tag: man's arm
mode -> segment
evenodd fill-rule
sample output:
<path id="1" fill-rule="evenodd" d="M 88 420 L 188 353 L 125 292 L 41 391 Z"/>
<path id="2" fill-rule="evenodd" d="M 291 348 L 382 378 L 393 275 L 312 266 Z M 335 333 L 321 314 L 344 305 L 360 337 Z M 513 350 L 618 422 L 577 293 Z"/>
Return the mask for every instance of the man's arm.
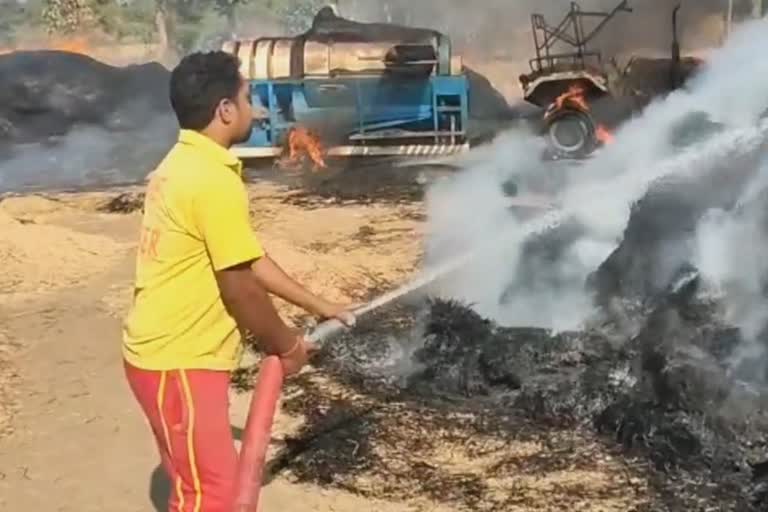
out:
<path id="1" fill-rule="evenodd" d="M 295 334 L 281 319 L 267 293 L 254 277 L 248 262 L 215 272 L 224 305 L 229 313 L 241 327 L 246 329 L 256 336 L 261 346 L 266 353 L 280 356 L 287 374 L 295 373 L 305 364 L 307 357 L 306 352 L 307 348 L 303 339 Z"/>
<path id="2" fill-rule="evenodd" d="M 324 318 L 337 318 L 350 326 L 354 322 L 354 318 L 345 306 L 329 302 L 313 294 L 293 279 L 273 260 L 266 255 L 256 260 L 252 267 L 253 274 L 257 282 L 267 291 L 317 316 Z"/>
<path id="3" fill-rule="evenodd" d="M 222 300 L 227 310 L 240 326 L 248 330 L 257 337 L 264 350 L 269 354 L 281 354 L 289 351 L 295 343 L 297 338 L 280 317 L 265 290 L 254 278 L 247 263 L 216 272 L 216 277 L 221 294 Z"/>

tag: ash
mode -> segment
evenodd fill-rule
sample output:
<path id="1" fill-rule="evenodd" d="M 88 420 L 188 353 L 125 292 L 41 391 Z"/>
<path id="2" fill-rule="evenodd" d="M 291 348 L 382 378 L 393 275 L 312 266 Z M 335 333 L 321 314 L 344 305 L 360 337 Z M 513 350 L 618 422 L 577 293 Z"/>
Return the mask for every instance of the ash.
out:
<path id="1" fill-rule="evenodd" d="M 99 211 L 109 213 L 119 213 L 126 214 L 138 211 L 143 211 L 143 207 L 145 194 L 140 192 L 139 193 L 125 192 L 111 198 L 99 206 Z"/>

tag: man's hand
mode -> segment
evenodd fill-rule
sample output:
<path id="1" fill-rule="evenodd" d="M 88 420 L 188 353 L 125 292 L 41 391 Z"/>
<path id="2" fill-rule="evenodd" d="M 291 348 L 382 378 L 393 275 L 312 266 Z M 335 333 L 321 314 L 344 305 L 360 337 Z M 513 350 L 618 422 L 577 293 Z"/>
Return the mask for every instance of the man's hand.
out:
<path id="1" fill-rule="evenodd" d="M 322 301 L 317 308 L 316 314 L 324 320 L 332 319 L 336 319 L 338 320 L 348 327 L 353 327 L 356 323 L 356 318 L 353 312 L 360 305 L 348 305 Z"/>
<path id="2" fill-rule="evenodd" d="M 314 345 L 306 340 L 303 334 L 296 335 L 296 341 L 294 347 L 287 352 L 279 355 L 283 370 L 286 377 L 293 375 L 298 374 L 308 360 L 311 355 L 316 349 Z"/>

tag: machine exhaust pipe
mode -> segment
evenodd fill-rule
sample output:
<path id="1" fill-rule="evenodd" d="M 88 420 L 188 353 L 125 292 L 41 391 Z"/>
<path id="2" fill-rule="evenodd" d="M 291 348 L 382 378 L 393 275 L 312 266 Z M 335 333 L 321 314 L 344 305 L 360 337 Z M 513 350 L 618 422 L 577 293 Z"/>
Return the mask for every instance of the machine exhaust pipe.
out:
<path id="1" fill-rule="evenodd" d="M 678 12 L 681 6 L 682 5 L 678 3 L 673 10 L 672 17 L 672 44 L 671 53 L 670 76 L 670 89 L 674 90 L 680 87 L 681 83 L 680 74 L 680 67 L 681 63 L 680 46 L 678 38 L 678 29 L 677 22 Z"/>

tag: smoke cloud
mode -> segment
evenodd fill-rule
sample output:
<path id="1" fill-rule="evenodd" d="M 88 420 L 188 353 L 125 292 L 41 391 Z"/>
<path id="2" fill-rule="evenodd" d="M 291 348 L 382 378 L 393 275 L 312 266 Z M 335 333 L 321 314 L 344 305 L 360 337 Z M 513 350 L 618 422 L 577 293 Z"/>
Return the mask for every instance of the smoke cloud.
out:
<path id="1" fill-rule="evenodd" d="M 516 78 L 522 73 L 530 71 L 528 60 L 535 56 L 530 17 L 532 13 L 542 14 L 550 25 L 558 25 L 570 8 L 570 0 L 485 0 L 473 2 L 458 0 L 424 0 L 416 2 L 407 0 L 339 0 L 341 14 L 362 21 L 388 21 L 438 30 L 450 36 L 454 50 L 462 56 L 466 64 L 491 79 L 495 86 L 510 100 L 520 98 L 520 88 Z M 589 49 L 601 51 L 605 62 L 614 57 L 621 67 L 633 56 L 666 57 L 670 56 L 672 41 L 672 10 L 678 2 L 682 5 L 678 15 L 678 30 L 682 54 L 698 53 L 721 44 L 725 31 L 724 21 L 727 3 L 721 0 L 628 0 L 632 13 L 621 12 L 609 22 L 589 45 Z M 582 0 L 577 2 L 584 11 L 611 11 L 621 0 Z M 751 0 L 735 0 L 735 17 L 746 15 L 751 7 Z M 584 19 L 584 28 L 588 33 L 598 23 L 597 19 Z M 554 47 L 558 51 L 574 51 L 569 47 Z"/>
<path id="2" fill-rule="evenodd" d="M 534 325 L 559 329 L 576 328 L 589 319 L 594 306 L 584 287 L 587 278 L 620 243 L 633 204 L 644 196 L 649 186 L 660 179 L 701 177 L 721 166 L 726 173 L 739 156 L 754 153 L 768 134 L 768 121 L 760 117 L 768 108 L 768 60 L 755 58 L 768 42 L 768 18 L 743 24 L 722 49 L 714 53 L 707 66 L 687 91 L 678 91 L 654 103 L 618 131 L 615 142 L 581 165 L 538 162 L 539 141 L 523 130 L 510 131 L 497 139 L 492 146 L 471 155 L 460 175 L 432 187 L 428 195 L 429 233 L 427 260 L 428 264 L 478 246 L 487 247 L 472 265 L 441 284 L 440 294 L 471 303 L 479 313 L 503 324 Z M 760 255 L 765 254 L 760 207 L 744 213 L 722 212 L 705 217 L 694 238 L 698 249 L 696 262 L 707 277 L 721 284 L 735 322 L 754 334 L 764 325 L 762 289 L 755 276 L 766 275 Z M 524 258 L 536 243 L 528 237 L 526 220 L 515 219 L 509 210 L 510 199 L 503 194 L 502 185 L 515 179 L 522 194 L 547 191 L 559 205 L 561 221 L 567 225 L 560 235 L 570 238 L 559 253 L 539 253 L 535 258 Z M 676 253 L 675 244 L 661 244 L 655 259 L 666 261 L 662 268 L 674 268 L 685 255 Z M 767 183 L 763 172 L 741 200 L 748 205 L 761 195 Z M 743 250 L 747 240 L 756 242 L 748 257 Z M 669 278 L 666 271 L 658 270 L 658 282 Z M 694 139 L 681 147 L 680 139 Z M 745 314 L 744 303 L 754 305 Z M 704 128 L 719 127 L 713 134 Z"/>
<path id="3" fill-rule="evenodd" d="M 530 14 L 537 13 L 543 15 L 549 24 L 557 26 L 570 9 L 571 0 L 481 0 L 473 2 L 458 0 L 421 0 L 417 2 L 406 0 L 338 0 L 341 14 L 360 21 L 383 21 L 435 29 L 450 36 L 454 52 L 461 55 L 466 65 L 489 78 L 508 101 L 520 100 L 521 94 L 517 76 L 530 71 L 529 60 L 535 56 Z M 680 4 L 678 15 L 678 34 L 682 55 L 701 55 L 722 44 L 726 31 L 725 20 L 728 2 L 721 0 L 627 0 L 633 12 L 621 12 L 608 22 L 587 48 L 600 51 L 606 64 L 613 58 L 621 69 L 635 56 L 650 57 L 670 57 L 672 44 L 672 13 L 676 5 Z M 583 11 L 610 12 L 621 0 L 582 0 L 577 2 Z M 734 19 L 745 18 L 752 10 L 752 0 L 734 0 Z M 589 33 L 600 20 L 596 19 L 583 19 L 584 30 Z M 572 47 L 558 45 L 552 51 L 573 51 Z"/>
<path id="4" fill-rule="evenodd" d="M 447 0 L 416 2 L 401 0 L 390 0 L 383 2 L 368 0 L 342 0 L 339 4 L 343 15 L 366 21 L 388 21 L 434 28 L 449 34 L 461 48 L 476 45 L 477 49 L 486 48 L 489 43 L 507 47 L 511 45 L 510 37 L 521 30 L 529 33 L 531 13 L 541 13 L 552 25 L 558 23 L 570 8 L 570 0 L 527 0 L 512 2 L 501 0 L 486 0 L 469 4 L 460 0 Z M 633 13 L 621 13 L 602 31 L 598 46 L 607 51 L 620 51 L 633 48 L 668 49 L 671 42 L 671 22 L 672 10 L 678 2 L 667 0 L 628 0 Z M 697 45 L 708 38 L 710 44 L 717 43 L 722 34 L 702 33 L 702 28 L 715 17 L 724 18 L 726 3 L 719 0 L 680 1 L 679 24 L 681 36 L 697 39 Z M 584 11 L 610 11 L 619 4 L 619 0 L 583 0 L 578 3 Z M 735 12 L 737 16 L 749 12 L 750 1 L 736 1 Z M 588 31 L 597 21 L 585 20 L 585 27 Z M 710 31 L 723 27 L 710 27 Z"/>
<path id="5" fill-rule="evenodd" d="M 50 137 L 45 142 L 14 145 L 0 153 L 0 193 L 11 191 L 65 189 L 106 186 L 140 182 L 160 160 L 175 140 L 178 127 L 172 116 L 148 116 L 144 129 L 117 133 L 96 125 L 78 127 L 59 137 Z"/>

